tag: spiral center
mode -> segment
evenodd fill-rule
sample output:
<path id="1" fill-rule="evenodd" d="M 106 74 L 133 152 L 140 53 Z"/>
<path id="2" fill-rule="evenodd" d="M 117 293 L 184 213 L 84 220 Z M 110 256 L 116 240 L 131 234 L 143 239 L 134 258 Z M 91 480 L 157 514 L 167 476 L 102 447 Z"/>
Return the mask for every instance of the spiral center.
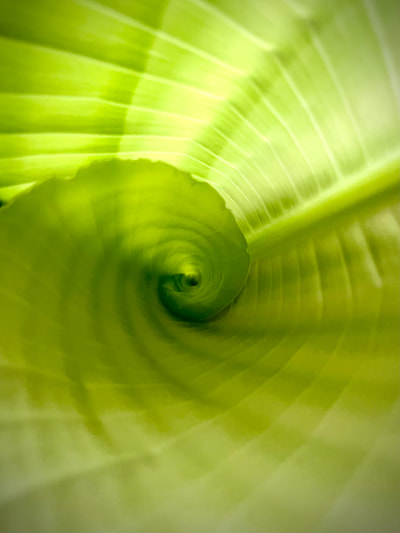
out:
<path id="1" fill-rule="evenodd" d="M 184 274 L 184 273 L 173 276 L 174 282 L 175 290 L 179 292 L 186 292 L 194 289 L 198 287 L 201 283 L 201 275 L 196 272 L 191 272 Z"/>
<path id="2" fill-rule="evenodd" d="M 186 285 L 190 287 L 195 287 L 199 285 L 200 283 L 200 278 L 199 274 L 195 273 L 189 273 L 183 275 L 182 282 Z"/>

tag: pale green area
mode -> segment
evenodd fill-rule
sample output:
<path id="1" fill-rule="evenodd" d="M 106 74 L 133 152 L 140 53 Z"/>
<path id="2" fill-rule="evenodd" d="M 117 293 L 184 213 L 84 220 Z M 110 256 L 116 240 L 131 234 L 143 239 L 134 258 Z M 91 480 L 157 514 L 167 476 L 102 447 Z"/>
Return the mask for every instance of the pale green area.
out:
<path id="1" fill-rule="evenodd" d="M 399 182 L 400 158 L 398 0 L 169 0 L 0 0 L 0 200 L 9 204 L 0 208 L 0 531 L 7 533 L 398 533 L 400 521 L 399 325 L 400 321 Z M 115 157 L 142 162 L 107 161 Z"/>

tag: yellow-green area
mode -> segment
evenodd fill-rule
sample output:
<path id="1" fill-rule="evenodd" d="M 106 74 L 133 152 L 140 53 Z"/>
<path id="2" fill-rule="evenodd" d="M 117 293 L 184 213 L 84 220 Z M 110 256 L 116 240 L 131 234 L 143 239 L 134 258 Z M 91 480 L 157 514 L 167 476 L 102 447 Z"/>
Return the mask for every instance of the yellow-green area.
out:
<path id="1" fill-rule="evenodd" d="M 399 367 L 400 335 L 400 227 L 399 204 L 400 145 L 398 20 L 399 0 L 0 0 L 0 532 L 16 533 L 397 533 L 399 529 L 400 466 Z"/>

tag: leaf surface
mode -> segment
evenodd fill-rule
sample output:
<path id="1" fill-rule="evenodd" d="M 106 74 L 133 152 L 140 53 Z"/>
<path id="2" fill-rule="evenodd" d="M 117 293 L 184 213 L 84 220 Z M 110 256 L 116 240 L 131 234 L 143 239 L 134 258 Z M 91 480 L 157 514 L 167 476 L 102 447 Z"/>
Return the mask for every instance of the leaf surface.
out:
<path id="1" fill-rule="evenodd" d="M 400 160 L 398 1 L 214 0 L 91 1 L 0 0 L 0 201 L 0 243 L 0 524 L 3 532 L 163 532 L 396 533 L 399 521 L 399 319 L 400 315 L 398 183 Z"/>

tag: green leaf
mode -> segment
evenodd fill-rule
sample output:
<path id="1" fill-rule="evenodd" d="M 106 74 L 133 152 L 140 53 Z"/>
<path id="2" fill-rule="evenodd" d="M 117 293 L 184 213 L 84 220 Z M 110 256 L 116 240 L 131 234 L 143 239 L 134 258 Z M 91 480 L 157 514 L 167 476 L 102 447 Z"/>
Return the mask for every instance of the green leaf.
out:
<path id="1" fill-rule="evenodd" d="M 399 187 L 400 153 L 398 22 L 400 6 L 397 0 L 248 0 L 134 0 L 0 1 L 0 205 L 0 267 L 0 530 L 9 533 L 96 533 L 100 532 L 227 533 L 396 533 L 399 521 L 399 322 L 400 316 Z"/>

